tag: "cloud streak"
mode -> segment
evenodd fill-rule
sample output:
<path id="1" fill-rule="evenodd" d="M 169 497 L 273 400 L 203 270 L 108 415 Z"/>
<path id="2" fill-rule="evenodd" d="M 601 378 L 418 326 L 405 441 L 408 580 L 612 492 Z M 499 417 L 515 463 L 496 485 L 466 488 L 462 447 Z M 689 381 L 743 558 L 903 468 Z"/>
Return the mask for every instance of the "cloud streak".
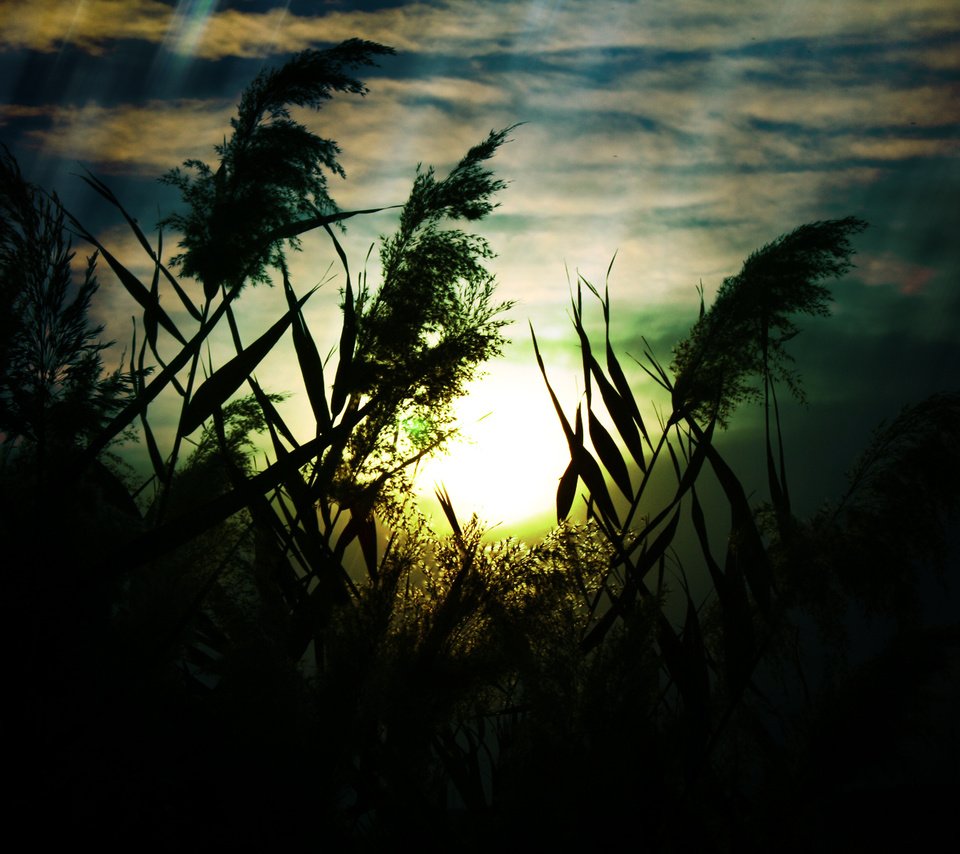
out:
<path id="1" fill-rule="evenodd" d="M 939 0 L 916 0 L 907 9 L 899 4 L 854 0 L 840 4 L 826 0 L 774 6 L 758 0 L 722 9 L 707 0 L 678 4 L 661 0 L 640 4 L 627 0 L 599 4 L 588 0 L 563 3 L 457 0 L 413 3 L 371 11 L 333 10 L 321 15 L 296 15 L 283 6 L 262 11 L 226 10 L 197 12 L 191 4 L 170 5 L 153 0 L 32 0 L 29 16 L 16 8 L 19 0 L 0 0 L 0 16 L 5 22 L 0 39 L 3 48 L 53 52 L 68 44 L 94 54 L 103 53 L 114 40 L 137 39 L 205 59 L 269 56 L 362 35 L 412 53 L 475 56 L 508 53 L 561 53 L 594 49 L 655 48 L 662 50 L 721 50 L 786 32 L 796 39 L 815 39 L 824 35 L 887 40 L 892 27 L 905 39 L 930 37 L 960 26 L 957 7 Z M 941 49 L 942 62 L 950 63 L 948 52 Z"/>

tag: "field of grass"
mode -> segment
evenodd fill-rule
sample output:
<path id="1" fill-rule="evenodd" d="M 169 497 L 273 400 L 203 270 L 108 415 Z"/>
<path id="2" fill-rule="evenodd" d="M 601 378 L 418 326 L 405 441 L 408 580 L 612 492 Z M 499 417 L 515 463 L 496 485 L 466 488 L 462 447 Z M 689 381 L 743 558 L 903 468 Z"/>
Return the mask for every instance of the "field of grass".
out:
<path id="1" fill-rule="evenodd" d="M 381 283 L 357 275 L 338 239 L 337 224 L 366 211 L 338 211 L 327 198 L 323 170 L 337 171 L 335 149 L 290 118 L 290 105 L 319 107 L 332 93 L 363 91 L 347 73 L 388 49 L 354 40 L 329 51 L 308 51 L 248 86 L 216 168 L 194 161 L 169 174 L 186 207 L 166 225 L 180 236 L 181 254 L 170 264 L 100 178 L 83 180 L 128 222 L 155 270 L 144 283 L 54 199 L 24 181 L 8 152 L 0 176 L 0 282 L 11 309 L 0 329 L 0 458 L 8 812 L 34 839 L 164 848 L 318 845 L 343 850 L 487 848 L 510 838 L 572 850 L 737 851 L 828 850 L 917 839 L 945 828 L 960 779 L 957 615 L 931 626 L 919 601 L 932 582 L 948 586 L 957 556 L 960 394 L 944 391 L 890 419 L 851 471 L 848 491 L 807 519 L 793 513 L 777 395 L 804 395 L 787 347 L 801 316 L 827 314 L 830 281 L 847 272 L 863 222 L 853 218 L 807 223 L 752 253 L 695 320 L 667 366 L 647 352 L 641 365 L 670 401 L 655 424 L 645 420 L 609 335 L 610 295 L 581 278 L 570 305 L 585 391 L 575 412 L 565 412 L 552 390 L 549 365 L 535 352 L 571 454 L 556 495 L 557 527 L 540 542 L 486 541 L 481 520 L 462 517 L 443 492 L 438 496 L 451 533 L 432 531 L 413 502 L 409 476 L 415 462 L 442 449 L 453 428 L 451 406 L 482 363 L 500 353 L 506 304 L 497 302 L 487 242 L 457 224 L 485 219 L 504 185 L 486 165 L 513 129 L 490 133 L 445 177 L 420 169 L 394 234 L 381 240 Z M 313 292 L 298 292 L 285 264 L 285 246 L 314 231 L 325 236 L 343 269 L 342 326 L 335 354 L 322 357 L 301 311 Z M 142 308 L 124 368 L 105 373 L 98 330 L 86 319 L 104 265 Z M 768 495 L 753 502 L 713 440 L 748 404 L 763 408 Z M 291 339 L 316 430 L 296 436 L 254 376 L 265 356 Z M 254 341 L 242 341 L 236 320 L 245 290 L 273 277 L 282 288 L 287 308 Z M 132 433 L 148 448 L 153 472 L 135 484 L 111 449 Z M 162 447 L 150 422 L 161 402 L 179 413 L 173 440 Z M 215 365 L 204 344 L 221 325 L 229 328 L 236 355 Z M 95 250 L 81 284 L 71 273 L 70 234 Z M 881 638 L 869 657 L 850 652 L 865 623 Z M 590 338 L 584 317 L 602 311 L 607 335 Z M 252 453 L 254 436 L 266 436 L 272 454 L 260 465 Z"/>

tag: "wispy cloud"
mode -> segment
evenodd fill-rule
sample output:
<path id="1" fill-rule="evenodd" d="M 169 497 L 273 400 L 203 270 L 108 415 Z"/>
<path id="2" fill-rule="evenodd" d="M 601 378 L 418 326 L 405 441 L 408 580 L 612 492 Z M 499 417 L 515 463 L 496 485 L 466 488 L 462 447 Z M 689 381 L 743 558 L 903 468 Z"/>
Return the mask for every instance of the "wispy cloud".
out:
<path id="1" fill-rule="evenodd" d="M 722 49 L 787 33 L 796 38 L 816 38 L 825 34 L 864 38 L 883 33 L 886 38 L 894 26 L 903 39 L 931 36 L 958 27 L 960 19 L 955 5 L 937 0 L 917 0 L 909 5 L 855 0 L 841 4 L 828 0 L 782 5 L 755 0 L 722 9 L 709 0 L 680 3 L 665 1 L 638 3 L 628 0 L 599 3 L 583 0 L 565 3 L 452 0 L 404 4 L 370 11 L 332 9 L 316 15 L 291 14 L 284 3 L 266 11 L 210 10 L 207 4 L 168 4 L 154 0 L 33 0 L 26 15 L 19 0 L 0 0 L 0 16 L 4 21 L 0 43 L 5 48 L 53 52 L 68 43 L 91 53 L 103 52 L 113 40 L 138 39 L 202 58 L 257 57 L 300 50 L 313 45 L 359 36 L 390 44 L 405 52 L 473 56 L 510 53 L 558 53 L 583 50 L 648 47 L 673 50 Z M 942 62 L 950 62 L 946 52 L 941 51 Z"/>
<path id="2" fill-rule="evenodd" d="M 876 254 L 869 254 L 857 261 L 857 277 L 868 286 L 894 286 L 904 295 L 914 295 L 922 292 L 937 273 L 936 268 L 907 261 L 890 252 Z"/>
<path id="3" fill-rule="evenodd" d="M 26 49 L 43 52 L 54 52 L 67 43 L 91 53 L 100 54 L 110 42 L 120 39 L 136 39 L 151 42 L 161 42 L 171 22 L 172 8 L 159 0 L 33 0 L 27 8 L 20 0 L 0 0 L 0 20 L 4 21 L 0 33 L 0 49 Z"/>
<path id="4" fill-rule="evenodd" d="M 235 106 L 231 103 L 190 100 L 153 101 L 138 105 L 106 106 L 93 102 L 78 106 L 54 104 L 36 107 L 0 105 L 0 124 L 23 118 L 44 121 L 26 132 L 27 139 L 45 154 L 95 164 L 102 170 L 117 173 L 153 175 L 173 167 L 190 157 L 209 158 L 213 145 L 222 140 Z"/>
<path id="5" fill-rule="evenodd" d="M 414 3 L 370 12 L 336 11 L 301 17 L 279 9 L 258 13 L 227 10 L 190 21 L 173 17 L 172 7 L 143 0 L 123 7 L 139 21 L 138 37 L 209 59 L 285 52 L 358 35 L 397 46 L 423 58 L 404 65 L 401 77 L 376 77 L 366 98 L 336 97 L 320 114 L 298 113 L 316 132 L 339 140 L 349 181 L 331 185 L 333 196 L 347 209 L 403 202 L 418 162 L 447 168 L 490 129 L 528 120 L 496 157 L 495 170 L 511 182 L 500 208 L 484 227 L 498 253 L 505 295 L 535 306 L 565 290 L 563 262 L 599 281 L 613 253 L 619 252 L 614 285 L 637 301 L 685 302 L 694 299 L 693 286 L 703 277 L 709 292 L 752 248 L 805 220 L 857 211 L 825 211 L 824 201 L 870 185 L 899 163 L 956 156 L 956 86 L 948 41 L 960 28 L 945 3 L 919 2 L 906 11 L 896 4 L 815 2 L 776 9 L 760 1 L 719 13 L 715 3 L 513 3 L 477 2 Z M 108 106 L 93 102 L 45 107 L 0 106 L 0 122 L 29 121 L 29 138 L 47 154 L 98 164 L 103 171 L 156 176 L 189 157 L 213 160 L 212 146 L 228 131 L 234 101 L 183 99 Z M 19 30 L 40 49 L 53 49 L 61 38 L 93 51 L 137 29 L 131 24 L 112 25 L 103 2 L 76 4 L 40 2 L 33 31 Z M 351 222 L 347 240 L 360 256 L 393 222 L 388 214 Z M 922 274 L 912 271 L 898 277 L 905 287 L 923 287 Z"/>

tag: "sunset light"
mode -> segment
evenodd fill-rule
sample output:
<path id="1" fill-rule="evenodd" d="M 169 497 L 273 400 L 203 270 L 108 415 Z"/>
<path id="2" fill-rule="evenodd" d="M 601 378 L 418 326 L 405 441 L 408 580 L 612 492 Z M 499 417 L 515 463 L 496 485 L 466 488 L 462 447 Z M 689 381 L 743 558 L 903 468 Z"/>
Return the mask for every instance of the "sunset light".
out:
<path id="1" fill-rule="evenodd" d="M 960 752 L 960 0 L 0 0 L 0 647 L 3 651 L 4 829 L 16 850 L 427 852 L 821 852 L 938 850 L 955 835 Z"/>

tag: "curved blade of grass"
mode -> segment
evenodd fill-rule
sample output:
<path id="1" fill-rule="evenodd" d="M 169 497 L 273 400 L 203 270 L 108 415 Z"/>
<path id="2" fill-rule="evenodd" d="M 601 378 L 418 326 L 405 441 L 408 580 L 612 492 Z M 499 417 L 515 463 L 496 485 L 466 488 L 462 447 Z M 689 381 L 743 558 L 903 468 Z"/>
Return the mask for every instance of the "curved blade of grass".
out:
<path id="1" fill-rule="evenodd" d="M 283 420 L 270 399 L 263 391 L 254 377 L 250 377 L 249 382 L 255 397 L 262 410 L 267 425 L 273 436 L 277 430 L 295 448 L 299 446 L 299 442 Z M 274 437 L 274 447 L 278 445 L 278 439 Z"/>
<path id="2" fill-rule="evenodd" d="M 339 361 L 335 375 L 330 405 L 332 418 L 338 417 L 345 405 L 349 394 L 349 386 L 351 382 L 352 366 L 356 343 L 358 322 L 346 255 L 330 228 L 326 226 L 344 266 L 346 277 L 343 308 L 344 318 L 339 347 Z"/>
<path id="3" fill-rule="evenodd" d="M 628 405 L 607 378 L 596 359 L 591 356 L 590 361 L 590 368 L 599 388 L 605 407 L 610 415 L 619 434 L 635 462 L 642 471 L 646 472 L 646 462 L 641 440 L 633 414 L 634 411 L 639 411 L 634 400 Z"/>
<path id="4" fill-rule="evenodd" d="M 681 508 L 677 506 L 671 519 L 660 532 L 649 547 L 644 549 L 633 570 L 635 582 L 639 584 L 653 567 L 666 553 L 676 535 L 680 517 Z"/>
<path id="5" fill-rule="evenodd" d="M 631 555 L 662 522 L 677 507 L 686 493 L 690 490 L 698 477 L 711 445 L 711 440 L 716 421 L 712 421 L 706 432 L 701 432 L 701 438 L 694 453 L 689 460 L 687 467 L 679 481 L 675 495 L 668 505 L 662 508 L 643 528 L 634 538 L 631 544 L 625 548 L 625 554 Z M 666 445 L 670 451 L 671 457 L 675 459 L 675 454 L 669 442 L 664 438 L 661 443 Z"/>
<path id="6" fill-rule="evenodd" d="M 607 521 L 614 527 L 619 527 L 619 520 L 599 465 L 583 444 L 583 431 L 580 407 L 577 411 L 577 430 L 572 429 L 549 382 L 536 337 L 531 322 L 530 327 L 536 359 L 567 440 L 571 456 L 571 464 L 574 468 L 577 476 L 582 480 Z"/>
<path id="7" fill-rule="evenodd" d="M 233 489 L 202 506 L 169 521 L 156 528 L 142 534 L 110 555 L 105 562 L 107 571 L 126 572 L 151 561 L 187 542 L 245 507 L 258 495 L 263 495 L 273 488 L 291 472 L 295 472 L 328 445 L 332 437 L 326 436 L 312 439 L 243 483 L 242 487 Z"/>
<path id="8" fill-rule="evenodd" d="M 152 467 L 159 483 L 165 482 L 166 476 L 166 466 L 163 461 L 159 448 L 146 416 L 146 409 L 139 414 Z M 138 371 L 134 372 L 131 364 L 131 373 L 134 378 L 136 396 L 142 394 L 144 386 L 143 382 L 145 355 L 147 344 L 145 340 L 140 349 L 138 357 Z M 136 346 L 136 337 L 134 332 L 133 348 Z M 133 357 L 131 353 L 131 363 Z"/>
<path id="9" fill-rule="evenodd" d="M 329 226 L 359 215 L 367 215 L 393 209 L 403 208 L 402 203 L 378 208 L 349 211 L 344 211 L 297 221 L 278 228 L 269 234 L 263 243 L 267 246 L 279 240 L 294 238 L 311 230 L 322 227 L 330 231 Z"/>
<path id="10" fill-rule="evenodd" d="M 323 370 L 323 363 L 313 339 L 306 325 L 302 311 L 298 311 L 292 322 L 293 341 L 306 391 L 319 429 L 323 432 L 331 427 L 332 421 L 327 403 Z M 296 305 L 296 297 L 289 279 L 286 263 L 281 268 L 285 292 L 290 310 Z"/>
<path id="11" fill-rule="evenodd" d="M 578 479 L 577 469 L 571 460 L 561 477 L 558 486 L 556 498 L 557 518 L 558 524 L 564 521 L 570 513 L 575 498 Z"/>
<path id="12" fill-rule="evenodd" d="M 570 446 L 571 460 L 576 469 L 578 475 L 588 490 L 591 498 L 595 501 L 608 527 L 616 529 L 620 527 L 619 517 L 616 511 L 600 466 L 590 452 L 582 444 Z"/>
<path id="13" fill-rule="evenodd" d="M 184 411 L 179 428 L 182 435 L 187 435 L 195 430 L 247 380 L 257 366 L 273 348 L 292 321 L 296 313 L 315 291 L 311 290 L 291 309 L 264 334 L 213 374 L 195 393 Z"/>
<path id="14" fill-rule="evenodd" d="M 162 255 L 162 239 L 155 253 L 135 219 L 129 214 L 109 187 L 87 170 L 87 176 L 78 176 L 120 211 L 143 248 L 174 289 L 182 303 L 190 315 L 198 322 L 202 320 L 202 315 L 176 279 L 162 263 L 160 259 Z"/>
<path id="15" fill-rule="evenodd" d="M 462 529 L 454 509 L 449 493 L 443 485 L 439 485 L 435 490 L 436 497 L 447 520 L 450 525 L 453 532 L 458 538 L 462 538 Z"/>
<path id="16" fill-rule="evenodd" d="M 152 312 L 144 312 L 143 318 L 145 331 L 152 353 L 157 354 L 157 348 L 158 322 L 156 315 Z M 159 305 L 159 268 L 155 266 L 154 273 L 152 277 L 150 289 L 150 297 L 153 304 Z"/>
<path id="17" fill-rule="evenodd" d="M 574 432 L 569 423 L 547 377 L 545 367 L 532 324 L 530 322 L 530 328 L 535 354 L 538 364 L 556 413 L 561 423 L 562 428 L 569 444 L 573 444 L 577 442 Z"/>
<path id="18" fill-rule="evenodd" d="M 588 412 L 588 422 L 591 441 L 601 461 L 617 485 L 628 501 L 632 501 L 634 497 L 629 472 L 619 449 L 610 434 L 603 425 L 596 417 L 591 408 Z"/>
<path id="19" fill-rule="evenodd" d="M 701 443 L 707 450 L 707 456 L 731 507 L 732 516 L 730 540 L 727 558 L 727 574 L 740 570 L 763 613 L 768 613 L 771 605 L 771 573 L 767 554 L 753 518 L 753 514 L 742 485 L 732 470 L 710 443 Z"/>
<path id="20" fill-rule="evenodd" d="M 107 262 L 125 288 L 143 309 L 145 326 L 149 323 L 158 323 L 182 345 L 186 345 L 187 341 L 173 322 L 160 305 L 158 297 L 145 287 L 142 282 L 113 256 L 96 238 L 77 223 L 81 236 L 97 248 L 100 254 Z"/>
<path id="21" fill-rule="evenodd" d="M 695 487 L 691 490 L 692 504 L 692 520 L 716 591 L 720 606 L 723 629 L 724 659 L 724 669 L 727 679 L 734 691 L 741 689 L 749 678 L 755 650 L 755 641 L 749 603 L 742 576 L 737 571 L 730 574 L 723 573 L 713 556 L 708 540 L 704 514 Z"/>

